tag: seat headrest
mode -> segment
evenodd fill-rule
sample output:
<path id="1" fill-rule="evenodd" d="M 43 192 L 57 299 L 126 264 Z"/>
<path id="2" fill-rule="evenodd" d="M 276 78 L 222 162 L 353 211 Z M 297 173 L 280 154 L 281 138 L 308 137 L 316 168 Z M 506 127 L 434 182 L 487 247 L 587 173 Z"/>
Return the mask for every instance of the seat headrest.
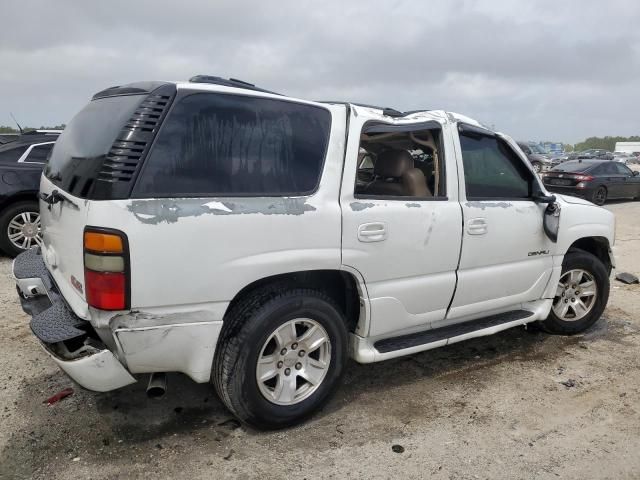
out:
<path id="1" fill-rule="evenodd" d="M 401 177 L 403 173 L 412 168 L 413 168 L 414 164 L 413 158 L 409 152 L 405 150 L 400 150 L 392 149 L 381 152 L 377 157 L 374 168 L 374 173 L 379 176 L 384 178 L 393 177 Z"/>

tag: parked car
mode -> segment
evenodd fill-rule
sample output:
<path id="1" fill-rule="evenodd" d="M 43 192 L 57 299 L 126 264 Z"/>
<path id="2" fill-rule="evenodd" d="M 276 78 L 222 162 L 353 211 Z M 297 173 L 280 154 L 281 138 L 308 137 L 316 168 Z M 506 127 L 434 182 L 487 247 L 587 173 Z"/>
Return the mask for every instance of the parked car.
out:
<path id="1" fill-rule="evenodd" d="M 620 199 L 625 198 L 634 199 L 640 197 L 640 178 L 637 172 L 632 171 L 624 164 L 607 160 L 576 160 L 566 162 L 546 173 L 543 179 L 546 188 L 550 191 L 586 198 L 597 205 L 603 205 L 607 199 Z"/>
<path id="2" fill-rule="evenodd" d="M 553 166 L 553 162 L 547 152 L 539 145 L 533 142 L 524 142 L 520 141 L 516 143 L 520 147 L 527 157 L 535 172 L 538 173 L 548 170 Z"/>
<path id="3" fill-rule="evenodd" d="M 0 134 L 0 146 L 11 142 L 19 138 L 19 134 Z"/>
<path id="4" fill-rule="evenodd" d="M 622 163 L 626 165 L 631 160 L 635 158 L 629 153 L 623 152 L 614 152 L 613 156 L 613 160 L 617 162 Z"/>
<path id="5" fill-rule="evenodd" d="M 600 159 L 613 160 L 613 154 L 607 150 L 601 149 L 590 149 L 579 152 L 576 158 L 581 159 Z"/>
<path id="6" fill-rule="evenodd" d="M 570 160 L 574 158 L 572 153 L 561 153 L 563 154 L 556 155 L 551 157 L 551 161 L 552 167 L 554 167 L 566 161 Z"/>
<path id="7" fill-rule="evenodd" d="M 52 131 L 32 131 L 21 135 L 15 141 L 0 146 L 0 250 L 10 256 L 14 256 L 31 247 L 40 244 L 40 221 L 38 201 L 37 197 L 42 169 L 51 150 L 60 132 Z"/>
<path id="8" fill-rule="evenodd" d="M 150 374 L 149 393 L 160 394 L 166 387 L 164 372 L 182 372 L 197 382 L 212 382 L 225 405 L 242 421 L 263 428 L 279 428 L 302 420 L 324 405 L 338 385 L 349 356 L 359 363 L 370 363 L 408 355 L 537 321 L 550 333 L 571 334 L 584 331 L 600 318 L 608 299 L 614 232 L 614 214 L 577 198 L 550 195 L 514 141 L 465 116 L 441 111 L 400 112 L 392 109 L 333 102 L 312 102 L 274 94 L 240 81 L 198 75 L 189 82 L 143 82 L 102 90 L 72 119 L 56 143 L 41 182 L 42 246 L 19 255 L 12 266 L 23 307 L 32 317 L 30 327 L 55 363 L 82 387 L 105 392 L 136 382 L 135 375 Z"/>

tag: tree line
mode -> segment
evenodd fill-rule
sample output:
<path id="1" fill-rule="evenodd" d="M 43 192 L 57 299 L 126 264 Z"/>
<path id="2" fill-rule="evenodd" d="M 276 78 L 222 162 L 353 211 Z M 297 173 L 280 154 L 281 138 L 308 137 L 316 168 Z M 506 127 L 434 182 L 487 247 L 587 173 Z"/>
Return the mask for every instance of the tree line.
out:
<path id="1" fill-rule="evenodd" d="M 632 136 L 628 137 L 618 136 L 606 136 L 604 137 L 590 137 L 583 141 L 574 145 L 573 147 L 575 151 L 581 151 L 589 149 L 604 149 L 613 152 L 615 149 L 616 142 L 640 142 L 640 136 Z"/>

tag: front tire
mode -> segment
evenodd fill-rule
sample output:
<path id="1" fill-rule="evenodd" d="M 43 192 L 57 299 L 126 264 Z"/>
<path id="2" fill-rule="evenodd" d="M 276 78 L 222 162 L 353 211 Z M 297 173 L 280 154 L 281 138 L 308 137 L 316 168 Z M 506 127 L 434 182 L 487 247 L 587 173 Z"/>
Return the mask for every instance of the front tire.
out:
<path id="1" fill-rule="evenodd" d="M 239 420 L 261 429 L 283 428 L 300 422 L 318 410 L 328 400 L 339 384 L 347 358 L 348 333 L 344 316 L 333 300 L 321 291 L 306 289 L 281 289 L 259 290 L 235 305 L 225 319 L 212 370 L 212 381 L 220 397 L 227 407 Z"/>
<path id="2" fill-rule="evenodd" d="M 38 202 L 34 201 L 21 201 L 8 206 L 0 215 L 0 249 L 10 256 L 14 257 L 26 250 L 41 244 L 41 233 L 40 218 Z"/>
<path id="3" fill-rule="evenodd" d="M 572 250 L 567 253 L 563 261 L 561 277 L 558 285 L 551 312 L 546 320 L 542 322 L 543 329 L 550 333 L 570 335 L 582 332 L 592 326 L 601 316 L 608 301 L 610 285 L 606 267 L 600 259 L 586 251 L 578 250 Z"/>

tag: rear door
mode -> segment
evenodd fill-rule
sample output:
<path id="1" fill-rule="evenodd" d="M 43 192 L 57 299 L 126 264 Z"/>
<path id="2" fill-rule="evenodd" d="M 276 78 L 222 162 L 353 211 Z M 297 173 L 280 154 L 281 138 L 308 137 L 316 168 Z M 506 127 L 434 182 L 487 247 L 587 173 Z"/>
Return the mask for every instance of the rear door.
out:
<path id="1" fill-rule="evenodd" d="M 623 198 L 626 194 L 625 176 L 620 174 L 620 173 L 616 167 L 616 162 L 607 162 L 600 165 L 597 169 L 597 173 L 603 176 L 607 189 L 607 198 Z"/>
<path id="2" fill-rule="evenodd" d="M 634 176 L 633 172 L 626 166 L 620 163 L 616 162 L 612 162 L 615 166 L 618 173 L 622 179 L 623 187 L 623 196 L 627 198 L 634 198 L 639 196 L 640 179 L 638 176 Z"/>
<path id="3" fill-rule="evenodd" d="M 353 107 L 341 190 L 342 226 L 342 268 L 358 271 L 364 278 L 370 303 L 370 326 L 359 334 L 382 338 L 403 331 L 421 330 L 444 318 L 455 288 L 456 278 L 455 271 L 459 257 L 462 220 L 457 194 L 457 178 L 451 141 L 447 134 L 446 126 L 432 120 L 394 121 L 369 109 Z M 411 164 L 405 173 L 381 167 L 380 162 L 388 162 L 390 149 L 398 156 L 411 154 Z M 428 194 L 414 195 L 401 188 L 403 176 L 427 180 Z M 425 145 L 411 143 L 408 139 L 412 136 L 429 141 L 428 131 L 433 135 L 439 168 L 434 168 L 434 150 Z"/>
<path id="4" fill-rule="evenodd" d="M 552 268 L 551 243 L 543 231 L 543 212 L 546 206 L 535 203 L 532 197 L 533 183 L 539 180 L 507 140 L 482 129 L 460 124 L 459 149 L 461 155 L 458 166 L 461 173 L 461 203 L 464 221 L 464 228 L 457 289 L 447 319 L 448 323 L 513 309 L 521 303 L 539 299 L 550 277 Z"/>

